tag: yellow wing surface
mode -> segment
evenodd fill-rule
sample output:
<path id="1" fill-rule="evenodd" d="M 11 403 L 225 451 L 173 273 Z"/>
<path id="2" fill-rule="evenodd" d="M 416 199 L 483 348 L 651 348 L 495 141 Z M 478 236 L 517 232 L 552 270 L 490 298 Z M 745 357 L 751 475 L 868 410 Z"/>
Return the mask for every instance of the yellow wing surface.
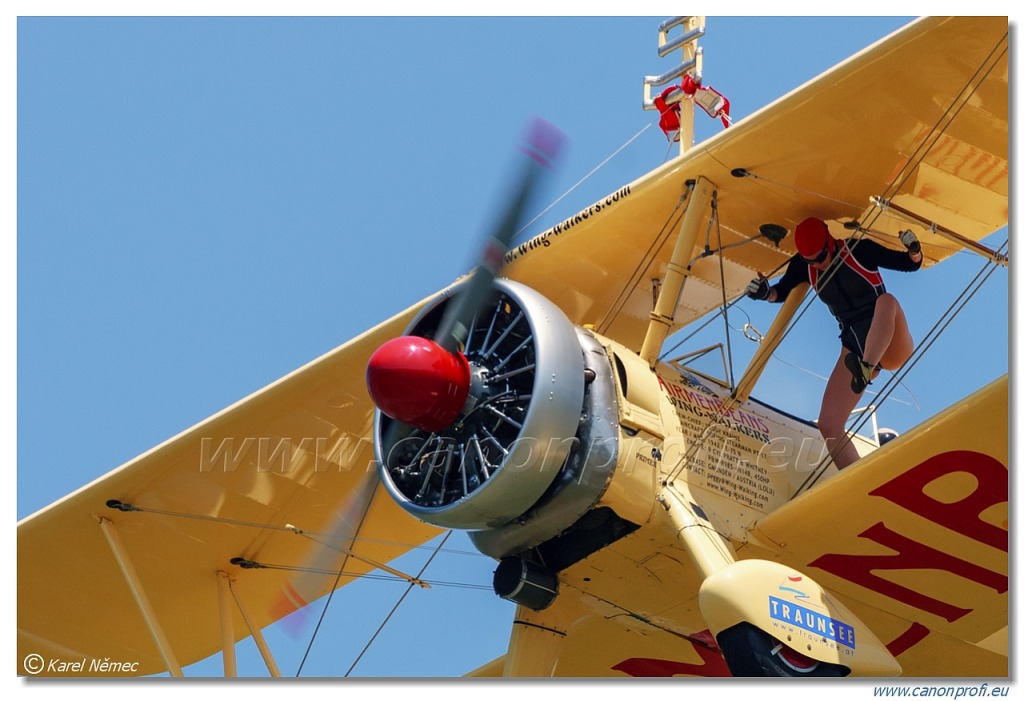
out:
<path id="1" fill-rule="evenodd" d="M 1007 676 L 1008 668 L 1009 525 L 1008 464 L 1008 380 L 1005 376 L 859 461 L 854 469 L 848 469 L 761 520 L 751 532 L 751 543 L 740 555 L 778 560 L 802 571 L 842 598 L 900 661 L 904 676 Z"/>
<path id="2" fill-rule="evenodd" d="M 272 569 L 247 570 L 228 586 L 217 572 L 239 573 L 232 561 L 296 565 L 323 547 L 292 529 L 327 534 L 348 497 L 360 489 L 373 455 L 370 442 L 372 407 L 364 386 L 365 361 L 380 343 L 399 334 L 422 305 L 417 305 L 18 523 L 18 669 L 30 652 L 48 659 L 138 660 L 131 674 L 150 674 L 205 658 L 238 639 L 270 623 L 290 611 L 279 603 L 290 574 Z M 678 225 L 687 181 L 702 176 L 715 187 L 717 221 L 707 221 L 710 248 L 746 242 L 767 222 L 791 229 L 806 216 L 859 221 L 881 240 L 896 245 L 895 231 L 915 225 L 930 265 L 958 251 L 961 246 L 870 203 L 882 197 L 975 241 L 1006 225 L 1008 217 L 1008 86 L 1006 18 L 923 18 L 509 253 L 507 275 L 538 290 L 564 310 L 569 319 L 633 348 L 640 347 L 651 310 L 654 279 L 663 278 Z M 865 466 L 801 498 L 759 524 L 756 535 L 765 552 L 830 573 L 825 583 L 863 608 L 863 618 L 902 647 L 901 662 L 932 654 L 936 640 L 964 640 L 985 651 L 1005 635 L 1005 595 L 1006 553 L 990 540 L 995 528 L 1005 533 L 1006 501 L 970 511 L 993 494 L 969 496 L 970 469 L 916 483 L 916 509 L 897 503 L 901 495 L 876 492 L 906 474 L 916 479 L 935 454 L 940 428 L 900 449 L 898 466 L 886 461 L 885 448 Z M 794 252 L 789 238 L 777 247 L 761 239 L 725 250 L 723 278 L 717 258 L 696 259 L 673 321 L 677 330 L 740 293 L 755 273 L 775 270 Z M 425 541 L 438 531 L 407 516 L 380 491 L 354 526 L 360 537 L 345 572 L 364 573 Z M 884 558 L 893 548 L 892 533 L 966 563 L 935 578 L 919 568 L 861 581 L 843 569 L 857 557 Z M 1005 434 L 1000 454 L 980 435 L 974 448 L 989 470 L 1006 469 Z M 228 633 L 219 624 L 218 596 L 231 596 L 233 586 L 245 604 L 246 617 L 234 606 Z M 977 516 L 970 524 L 953 527 L 944 522 L 946 513 Z M 982 402 L 988 411 L 1007 410 L 993 389 Z M 922 610 L 929 616 L 926 635 L 907 621 Z M 305 600 L 348 582 L 326 578 Z M 691 641 L 682 642 L 695 668 L 705 659 Z M 915 589 L 919 579 L 924 592 L 909 599 L 884 593 Z M 609 640 L 626 640 L 633 631 L 607 627 Z M 161 634 L 175 657 L 162 656 L 153 641 Z M 589 670 L 581 653 L 578 664 L 566 659 L 563 669 Z M 595 623 L 590 640 L 600 641 L 605 627 Z M 845 503 L 857 519 L 839 517 Z M 143 584 L 135 593 L 127 583 L 134 577 Z"/>
<path id="3" fill-rule="evenodd" d="M 235 558 L 276 566 L 303 566 L 316 558 L 345 500 L 363 484 L 374 457 L 369 435 L 373 409 L 362 378 L 368 357 L 382 342 L 401 333 L 417 305 L 18 523 L 18 672 L 29 654 L 67 666 L 43 670 L 42 676 L 89 673 L 93 659 L 137 663 L 127 674 L 151 674 L 190 664 L 224 648 L 219 619 L 219 571 L 238 578 L 235 592 L 257 630 L 296 608 L 290 572 L 272 569 L 243 571 L 230 561 Z M 407 516 L 380 488 L 366 514 L 353 515 L 360 538 L 353 551 L 365 559 L 348 558 L 340 583 L 328 574 L 313 580 L 302 596 L 307 602 L 373 568 L 366 560 L 384 563 L 440 532 Z M 122 552 L 140 583 L 139 589 L 175 658 L 163 659 L 114 553 Z M 250 635 L 242 611 L 231 602 L 234 639 Z M 141 511 L 123 511 L 107 505 L 112 499 Z M 285 529 L 288 524 L 314 535 L 308 538 Z M 342 565 L 342 553 L 330 563 L 336 569 Z M 108 540 L 108 532 L 120 542 L 116 550 Z M 96 668 L 94 676 L 110 673 Z"/>

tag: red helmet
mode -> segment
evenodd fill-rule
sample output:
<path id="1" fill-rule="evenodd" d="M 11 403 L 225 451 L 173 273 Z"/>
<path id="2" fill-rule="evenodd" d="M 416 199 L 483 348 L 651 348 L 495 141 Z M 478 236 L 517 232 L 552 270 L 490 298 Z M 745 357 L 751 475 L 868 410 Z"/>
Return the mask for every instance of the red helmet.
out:
<path id="1" fill-rule="evenodd" d="M 827 226 L 823 220 L 813 217 L 809 217 L 800 223 L 795 229 L 795 241 L 798 252 L 804 259 L 814 259 L 821 253 L 826 246 L 832 247 L 833 238 L 830 234 Z"/>

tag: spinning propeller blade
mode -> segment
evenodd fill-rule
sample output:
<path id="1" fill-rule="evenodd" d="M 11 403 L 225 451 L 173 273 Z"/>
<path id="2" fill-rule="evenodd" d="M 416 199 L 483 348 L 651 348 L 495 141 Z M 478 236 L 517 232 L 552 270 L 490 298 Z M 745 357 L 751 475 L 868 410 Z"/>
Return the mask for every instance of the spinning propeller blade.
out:
<path id="1" fill-rule="evenodd" d="M 284 622 L 285 631 L 294 636 L 300 634 L 307 621 L 305 607 L 333 588 L 338 577 L 348 559 L 361 523 L 365 517 L 380 479 L 377 470 L 368 470 L 340 507 L 329 529 L 322 533 L 310 533 L 293 526 L 289 526 L 296 535 L 308 537 L 316 542 L 311 557 L 286 584 L 273 603 L 271 609 L 275 619 L 289 618 Z"/>
<path id="2" fill-rule="evenodd" d="M 383 344 L 370 359 L 367 369 L 367 386 L 372 399 L 381 412 L 398 421 L 431 432 L 443 430 L 458 418 L 466 403 L 471 384 L 471 369 L 465 356 L 460 352 L 475 314 L 486 301 L 494 280 L 505 263 L 505 256 L 543 176 L 551 167 L 565 140 L 564 134 L 543 119 L 533 118 L 520 149 L 526 157 L 507 206 L 492 232 L 486 237 L 476 265 L 464 287 L 448 306 L 433 337 L 403 336 Z"/>
<path id="3" fill-rule="evenodd" d="M 566 138 L 556 127 L 539 118 L 533 118 L 519 151 L 526 156 L 512 196 L 492 233 L 486 237 L 476 265 L 466 286 L 457 299 L 452 302 L 439 327 L 435 339 L 440 346 L 449 351 L 455 351 L 464 344 L 468 327 L 479 306 L 484 303 L 493 281 L 503 266 L 512 240 L 521 226 L 524 213 L 528 210 L 543 175 L 551 169 Z"/>
<path id="4" fill-rule="evenodd" d="M 411 336 L 404 336 L 385 343 L 375 352 L 367 367 L 367 384 L 372 400 L 381 411 L 396 420 L 390 431 L 440 430 L 448 426 L 459 416 L 469 392 L 471 371 L 468 360 L 460 351 L 475 313 L 486 301 L 494 280 L 504 265 L 506 254 L 545 172 L 550 169 L 566 138 L 559 130 L 544 120 L 536 118 L 530 124 L 520 149 L 526 158 L 507 205 L 495 228 L 486 238 L 475 267 L 465 287 L 449 306 L 433 339 Z M 272 608 L 275 618 L 289 617 L 284 628 L 296 635 L 305 624 L 307 605 L 334 588 L 338 577 L 349 557 L 359 557 L 350 551 L 380 480 L 377 471 L 369 471 L 349 495 L 327 533 L 313 534 L 293 527 L 294 533 L 314 539 L 318 544 L 308 562 L 281 590 Z M 424 587 L 425 583 L 396 571 L 382 564 L 373 562 L 374 566 Z"/>

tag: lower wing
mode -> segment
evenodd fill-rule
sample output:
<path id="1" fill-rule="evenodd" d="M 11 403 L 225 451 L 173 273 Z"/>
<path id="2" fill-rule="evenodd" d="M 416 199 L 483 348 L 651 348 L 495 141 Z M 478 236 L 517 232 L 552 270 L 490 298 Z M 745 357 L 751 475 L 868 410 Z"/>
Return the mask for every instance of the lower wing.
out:
<path id="1" fill-rule="evenodd" d="M 751 541 L 740 556 L 779 560 L 804 572 L 841 598 L 897 657 L 906 676 L 1006 676 L 1008 672 L 1008 376 L 1003 377 L 859 461 L 855 469 L 844 471 L 760 521 L 749 533 Z"/>

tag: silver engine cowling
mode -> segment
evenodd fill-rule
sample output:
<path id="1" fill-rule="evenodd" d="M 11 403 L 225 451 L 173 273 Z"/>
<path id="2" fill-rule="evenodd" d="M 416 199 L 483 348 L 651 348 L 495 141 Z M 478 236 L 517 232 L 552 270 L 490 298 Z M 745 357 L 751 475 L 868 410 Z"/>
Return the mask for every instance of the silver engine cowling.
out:
<path id="1" fill-rule="evenodd" d="M 471 390 L 459 417 L 446 428 L 433 432 L 409 426 L 376 410 L 374 422 L 374 450 L 383 483 L 392 497 L 410 514 L 433 525 L 473 531 L 500 527 L 522 517 L 552 486 L 573 450 L 578 450 L 586 380 L 584 354 L 577 332 L 561 310 L 537 292 L 511 280 L 496 280 L 490 302 L 479 310 L 471 325 L 462 351 L 471 366 Z M 446 307 L 460 290 L 459 286 L 426 307 L 411 324 L 405 335 L 431 337 L 435 332 Z"/>

